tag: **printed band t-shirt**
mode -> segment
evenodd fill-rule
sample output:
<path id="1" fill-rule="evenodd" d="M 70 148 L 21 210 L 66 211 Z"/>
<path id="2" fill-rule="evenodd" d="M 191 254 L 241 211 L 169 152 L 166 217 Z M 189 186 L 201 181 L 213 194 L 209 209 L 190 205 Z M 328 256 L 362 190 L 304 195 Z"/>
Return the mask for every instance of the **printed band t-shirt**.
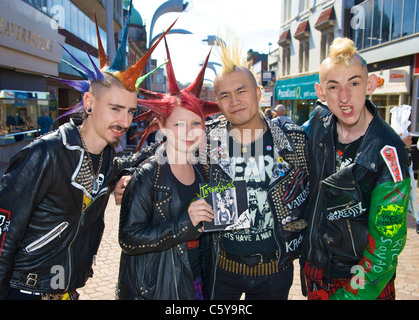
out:
<path id="1" fill-rule="evenodd" d="M 249 207 L 250 223 L 250 228 L 232 231 L 223 232 L 223 246 L 226 251 L 234 255 L 241 256 L 250 256 L 256 253 L 268 255 L 276 251 L 278 247 L 274 238 L 273 229 L 274 220 L 269 206 L 267 197 L 269 184 L 271 179 L 274 161 L 273 154 L 274 145 L 270 130 L 266 130 L 264 134 L 249 145 L 243 146 L 230 137 L 229 142 L 230 169 L 233 175 L 233 180 L 245 180 L 247 185 L 247 194 Z"/>

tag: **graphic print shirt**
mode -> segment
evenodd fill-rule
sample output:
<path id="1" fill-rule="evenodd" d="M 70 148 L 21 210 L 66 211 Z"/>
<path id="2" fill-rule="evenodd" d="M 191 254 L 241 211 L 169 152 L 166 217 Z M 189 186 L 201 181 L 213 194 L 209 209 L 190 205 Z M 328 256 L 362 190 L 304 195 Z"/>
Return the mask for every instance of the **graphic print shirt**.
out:
<path id="1" fill-rule="evenodd" d="M 273 216 L 267 201 L 268 187 L 272 176 L 273 166 L 273 139 L 269 129 L 262 136 L 249 145 L 243 146 L 230 137 L 229 142 L 229 155 L 231 171 L 233 174 L 233 180 L 245 180 L 247 184 L 247 194 L 249 207 L 250 223 L 250 229 L 243 229 L 223 233 L 223 246 L 227 252 L 240 256 L 250 256 L 255 253 L 270 254 L 277 250 L 277 246 L 273 234 Z"/>

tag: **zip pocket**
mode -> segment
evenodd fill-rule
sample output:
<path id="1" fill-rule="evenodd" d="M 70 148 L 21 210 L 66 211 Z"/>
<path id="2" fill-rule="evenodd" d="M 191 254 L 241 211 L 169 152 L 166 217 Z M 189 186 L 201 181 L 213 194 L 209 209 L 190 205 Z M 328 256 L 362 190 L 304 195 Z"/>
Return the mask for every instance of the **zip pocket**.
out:
<path id="1" fill-rule="evenodd" d="M 63 231 L 68 227 L 69 223 L 67 222 L 63 222 L 54 228 L 49 232 L 37 240 L 28 245 L 25 249 L 25 251 L 29 253 L 37 250 L 41 248 L 59 236 L 60 236 Z"/>
<path id="2" fill-rule="evenodd" d="M 357 256 L 357 252 L 356 252 L 354 240 L 352 232 L 351 225 L 349 220 L 345 219 L 346 223 L 347 223 L 347 227 L 349 234 L 351 242 L 351 244 L 354 256 L 356 257 Z"/>

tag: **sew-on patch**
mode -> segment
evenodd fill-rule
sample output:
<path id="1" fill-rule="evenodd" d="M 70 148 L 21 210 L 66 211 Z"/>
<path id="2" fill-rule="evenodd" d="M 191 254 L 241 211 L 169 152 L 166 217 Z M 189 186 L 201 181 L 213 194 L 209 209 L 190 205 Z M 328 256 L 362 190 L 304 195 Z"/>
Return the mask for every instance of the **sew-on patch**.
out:
<path id="1" fill-rule="evenodd" d="M 381 149 L 380 153 L 384 160 L 384 161 L 389 169 L 395 183 L 403 181 L 403 177 L 396 149 L 397 148 L 390 146 L 387 145 Z"/>
<path id="2" fill-rule="evenodd" d="M 379 208 L 376 218 L 376 227 L 383 235 L 388 237 L 392 237 L 396 235 L 405 222 L 404 211 L 404 207 L 394 204 L 390 204 Z"/>
<path id="3" fill-rule="evenodd" d="M 6 235 L 6 234 L 9 230 L 10 226 L 10 215 L 11 215 L 10 211 L 4 210 L 5 209 L 0 209 L 0 255 L 1 255 Z"/>

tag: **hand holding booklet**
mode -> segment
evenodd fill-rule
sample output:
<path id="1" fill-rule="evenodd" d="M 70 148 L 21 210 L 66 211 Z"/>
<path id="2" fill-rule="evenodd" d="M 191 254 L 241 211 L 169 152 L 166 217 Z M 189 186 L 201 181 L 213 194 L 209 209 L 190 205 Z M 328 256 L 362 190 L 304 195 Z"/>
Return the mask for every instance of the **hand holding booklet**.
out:
<path id="1" fill-rule="evenodd" d="M 244 180 L 239 180 L 235 181 L 227 181 L 207 183 L 200 183 L 200 197 L 206 200 L 213 207 L 214 213 L 214 218 L 212 222 L 203 222 L 203 226 L 202 231 L 207 232 L 213 231 L 242 229 L 250 227 L 248 204 L 247 198 L 246 183 Z"/>

